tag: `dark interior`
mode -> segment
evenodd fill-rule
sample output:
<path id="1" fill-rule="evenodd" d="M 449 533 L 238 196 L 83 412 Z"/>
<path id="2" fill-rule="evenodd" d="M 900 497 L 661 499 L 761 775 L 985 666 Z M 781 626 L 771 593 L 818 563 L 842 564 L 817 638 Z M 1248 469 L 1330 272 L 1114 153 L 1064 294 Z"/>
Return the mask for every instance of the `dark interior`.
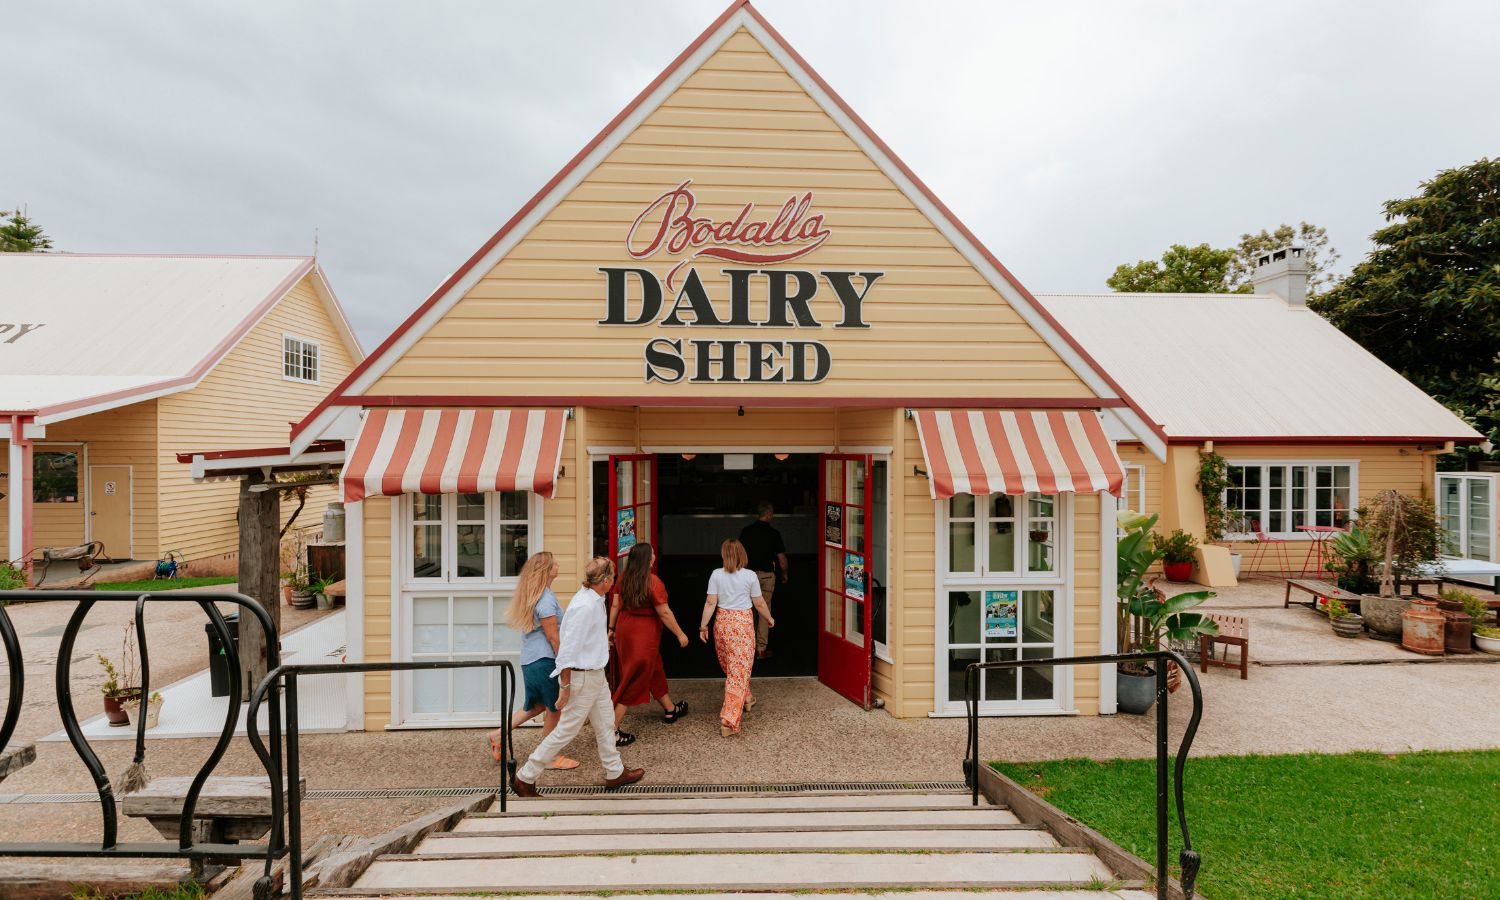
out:
<path id="1" fill-rule="evenodd" d="M 815 676 L 817 672 L 817 640 L 818 455 L 789 453 L 784 460 L 770 454 L 730 456 L 728 469 L 723 453 L 657 455 L 657 494 L 659 506 L 658 574 L 668 590 L 671 609 L 692 642 L 683 650 L 671 634 L 663 633 L 662 655 L 668 678 L 722 677 L 715 650 L 696 639 L 710 573 L 721 564 L 718 546 L 754 520 L 759 501 L 768 499 L 777 509 L 772 523 L 781 533 L 787 549 L 790 578 L 774 592 L 773 611 L 777 624 L 770 634 L 771 658 L 755 661 L 754 676 Z M 607 497 L 607 463 L 595 465 L 595 498 Z M 594 533 L 607 534 L 604 511 Z"/>

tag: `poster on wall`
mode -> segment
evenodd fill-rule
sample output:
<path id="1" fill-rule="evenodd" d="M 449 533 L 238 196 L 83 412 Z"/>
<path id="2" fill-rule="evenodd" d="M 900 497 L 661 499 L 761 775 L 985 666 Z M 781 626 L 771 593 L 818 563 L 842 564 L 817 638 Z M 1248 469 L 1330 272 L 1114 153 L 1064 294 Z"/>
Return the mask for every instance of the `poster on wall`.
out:
<path id="1" fill-rule="evenodd" d="M 824 517 L 825 543 L 834 546 L 842 546 L 842 505 L 837 503 L 826 503 Z"/>
<path id="2" fill-rule="evenodd" d="M 992 590 L 985 592 L 985 638 L 1004 638 L 1017 636 L 1018 590 Z"/>
<path id="3" fill-rule="evenodd" d="M 865 588 L 865 572 L 864 559 L 861 554 L 846 552 L 845 557 L 844 573 L 845 595 L 850 599 L 857 601 L 863 601 Z"/>
<path id="4" fill-rule="evenodd" d="M 617 510 L 617 522 L 616 535 L 617 555 L 624 556 L 636 545 L 636 524 L 634 507 Z"/>

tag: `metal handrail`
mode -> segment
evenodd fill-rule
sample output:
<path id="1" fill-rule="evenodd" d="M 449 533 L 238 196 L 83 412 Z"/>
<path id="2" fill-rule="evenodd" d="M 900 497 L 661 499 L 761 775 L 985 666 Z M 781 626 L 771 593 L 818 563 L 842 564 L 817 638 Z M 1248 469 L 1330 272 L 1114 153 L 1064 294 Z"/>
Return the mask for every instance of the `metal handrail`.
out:
<path id="1" fill-rule="evenodd" d="M 515 688 L 515 672 L 510 660 L 467 660 L 459 661 L 386 662 L 311 664 L 287 664 L 274 667 L 253 691 L 247 709 L 247 735 L 254 750 L 268 768 L 277 770 L 271 777 L 272 807 L 272 831 L 269 845 L 285 847 L 288 855 L 288 881 L 292 900 L 301 900 L 303 873 L 301 841 L 301 813 L 298 678 L 311 675 L 351 674 L 472 668 L 499 668 L 502 713 L 500 750 L 502 778 L 508 780 L 513 761 L 511 718 Z M 273 703 L 283 690 L 286 696 L 285 752 L 287 773 L 285 781 L 280 777 L 280 754 L 273 754 L 260 740 L 257 715 L 261 703 L 268 695 Z M 273 859 L 268 855 L 263 876 L 255 887 L 257 897 L 270 895 Z M 501 813 L 507 809 L 507 784 L 503 781 L 497 790 Z M 285 810 L 286 833 L 281 832 Z M 274 706 L 270 726 L 275 729 Z"/>
<path id="2" fill-rule="evenodd" d="M 1201 865 L 1201 856 L 1193 850 L 1186 816 L 1183 785 L 1186 759 L 1202 717 L 1202 692 L 1196 673 L 1182 656 L 1172 650 L 1043 659 L 1024 659 L 967 664 L 965 679 L 965 701 L 969 733 L 963 770 L 971 789 L 973 805 L 979 805 L 979 781 L 978 686 L 980 671 L 1016 668 L 1154 662 L 1156 685 L 1156 764 L 1157 786 L 1156 809 L 1156 892 L 1159 900 L 1169 898 L 1168 727 L 1168 662 L 1174 662 L 1185 675 L 1191 691 L 1193 710 L 1171 772 L 1178 819 L 1183 839 L 1179 860 L 1181 871 L 1180 883 L 1186 900 L 1192 900 L 1197 875 Z"/>

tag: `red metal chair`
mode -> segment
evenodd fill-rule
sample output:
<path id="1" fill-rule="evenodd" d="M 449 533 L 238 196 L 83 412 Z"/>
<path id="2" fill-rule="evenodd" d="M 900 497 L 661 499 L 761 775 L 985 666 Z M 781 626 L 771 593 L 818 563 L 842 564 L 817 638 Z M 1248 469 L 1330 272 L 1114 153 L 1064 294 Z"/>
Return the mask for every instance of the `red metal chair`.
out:
<path id="1" fill-rule="evenodd" d="M 1263 531 L 1260 520 L 1251 518 L 1250 523 L 1256 538 L 1256 547 L 1255 552 L 1251 559 L 1249 568 L 1252 573 L 1260 571 L 1260 562 L 1268 547 L 1279 556 L 1281 566 L 1278 572 L 1289 575 L 1292 571 L 1286 545 L 1292 542 L 1286 539 L 1271 537 Z"/>

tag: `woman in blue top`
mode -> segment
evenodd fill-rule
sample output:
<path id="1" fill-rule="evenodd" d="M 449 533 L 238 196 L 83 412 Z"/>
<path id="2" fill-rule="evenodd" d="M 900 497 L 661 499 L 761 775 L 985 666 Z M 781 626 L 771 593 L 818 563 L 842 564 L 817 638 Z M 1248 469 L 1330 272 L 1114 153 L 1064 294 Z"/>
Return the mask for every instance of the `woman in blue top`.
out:
<path id="1" fill-rule="evenodd" d="M 520 659 L 526 696 L 521 709 L 512 716 L 511 726 L 515 729 L 538 715 L 543 715 L 543 739 L 555 728 L 560 718 L 558 707 L 559 683 L 552 675 L 559 642 L 559 624 L 563 609 L 549 585 L 558 577 L 559 569 L 551 552 L 539 551 L 528 559 L 521 569 L 516 590 L 508 609 L 507 624 L 523 635 Z M 581 764 L 577 761 L 560 755 L 549 768 L 556 769 L 574 769 Z M 500 731 L 496 730 L 489 735 L 490 752 L 498 762 L 500 758 Z"/>

